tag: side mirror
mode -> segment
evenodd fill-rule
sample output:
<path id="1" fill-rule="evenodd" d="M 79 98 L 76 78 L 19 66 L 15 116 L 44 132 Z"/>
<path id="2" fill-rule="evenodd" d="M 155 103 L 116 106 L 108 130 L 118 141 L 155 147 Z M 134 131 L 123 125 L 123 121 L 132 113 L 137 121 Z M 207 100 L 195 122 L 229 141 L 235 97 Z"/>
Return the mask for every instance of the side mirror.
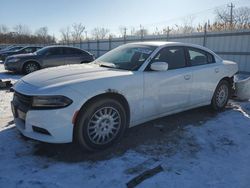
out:
<path id="1" fill-rule="evenodd" d="M 168 69 L 168 63 L 164 62 L 156 62 L 152 63 L 150 67 L 152 69 L 150 70 L 157 71 L 167 71 Z"/>

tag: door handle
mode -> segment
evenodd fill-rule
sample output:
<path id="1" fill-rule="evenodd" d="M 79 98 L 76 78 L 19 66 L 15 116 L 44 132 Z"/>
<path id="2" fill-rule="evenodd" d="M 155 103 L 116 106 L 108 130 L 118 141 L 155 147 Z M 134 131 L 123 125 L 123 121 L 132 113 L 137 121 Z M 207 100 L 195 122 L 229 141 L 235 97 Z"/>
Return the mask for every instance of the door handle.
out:
<path id="1" fill-rule="evenodd" d="M 191 77 L 191 75 L 185 75 L 184 78 L 185 80 L 189 80 Z"/>
<path id="2" fill-rule="evenodd" d="M 219 68 L 215 68 L 215 73 L 218 73 L 219 72 Z"/>

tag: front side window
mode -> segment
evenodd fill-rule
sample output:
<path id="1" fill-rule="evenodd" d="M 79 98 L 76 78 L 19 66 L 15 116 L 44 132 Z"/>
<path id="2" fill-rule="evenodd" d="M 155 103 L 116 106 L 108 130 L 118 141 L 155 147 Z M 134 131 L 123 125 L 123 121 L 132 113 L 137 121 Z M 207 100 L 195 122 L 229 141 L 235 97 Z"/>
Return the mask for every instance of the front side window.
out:
<path id="1" fill-rule="evenodd" d="M 202 50 L 197 49 L 193 48 L 188 48 L 188 51 L 189 61 L 192 67 L 193 66 L 204 65 L 209 63 L 213 63 L 214 61 L 214 57 L 210 54 L 209 53 Z"/>
<path id="2" fill-rule="evenodd" d="M 141 66 L 152 53 L 155 49 L 156 48 L 155 46 L 131 44 L 127 44 L 119 47 L 109 52 L 98 58 L 95 62 L 95 63 L 108 67 L 116 68 L 121 69 L 134 71 L 138 70 Z"/>
<path id="3" fill-rule="evenodd" d="M 166 47 L 162 49 L 158 52 L 158 53 L 154 58 L 152 61 L 153 62 L 164 62 L 168 63 L 168 68 L 169 70 L 174 69 L 182 68 L 186 66 L 185 56 L 185 52 L 183 47 Z"/>
<path id="4" fill-rule="evenodd" d="M 26 48 L 25 51 L 25 53 L 30 53 L 34 52 L 33 48 Z"/>

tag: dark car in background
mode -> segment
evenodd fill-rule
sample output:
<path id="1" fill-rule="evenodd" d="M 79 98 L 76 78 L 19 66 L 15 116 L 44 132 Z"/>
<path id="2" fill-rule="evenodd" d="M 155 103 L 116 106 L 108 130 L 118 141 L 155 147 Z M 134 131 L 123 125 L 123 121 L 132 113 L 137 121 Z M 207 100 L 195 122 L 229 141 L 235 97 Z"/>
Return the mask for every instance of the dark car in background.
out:
<path id="1" fill-rule="evenodd" d="M 6 47 L 0 50 L 0 54 L 4 53 L 8 51 L 15 51 L 19 50 L 25 46 L 9 46 L 7 47 Z"/>
<path id="2" fill-rule="evenodd" d="M 22 48 L 18 50 L 12 51 L 6 51 L 0 54 L 0 60 L 4 61 L 7 57 L 12 55 L 21 54 L 33 53 L 38 50 L 42 48 L 43 47 L 33 46 L 29 46 Z"/>
<path id="3" fill-rule="evenodd" d="M 5 59 L 4 65 L 6 70 L 17 72 L 21 72 L 27 74 L 43 68 L 51 67 L 70 64 L 75 64 L 88 63 L 93 61 L 94 60 L 94 56 L 88 52 L 77 48 L 65 46 L 49 46 L 41 49 L 31 54 L 23 54 L 10 56 Z"/>

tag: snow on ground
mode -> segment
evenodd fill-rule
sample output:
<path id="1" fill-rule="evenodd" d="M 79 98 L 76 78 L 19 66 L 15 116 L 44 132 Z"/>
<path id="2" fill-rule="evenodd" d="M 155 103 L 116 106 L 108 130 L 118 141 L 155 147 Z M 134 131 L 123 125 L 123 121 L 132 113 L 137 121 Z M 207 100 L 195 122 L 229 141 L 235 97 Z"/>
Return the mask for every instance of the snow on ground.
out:
<path id="1" fill-rule="evenodd" d="M 62 145 L 42 144 L 35 141 L 24 139 L 18 132 L 12 122 L 11 110 L 9 104 L 13 94 L 6 91 L 0 91 L 0 187 L 30 187 L 34 188 L 47 187 L 107 187 L 111 188 L 126 187 L 127 182 L 144 171 L 160 164 L 165 170 L 139 184 L 138 187 L 188 187 L 192 188 L 197 187 L 250 187 L 250 181 L 249 177 L 250 171 L 250 102 L 231 102 L 231 104 L 225 111 L 218 114 L 210 112 L 208 108 L 203 108 L 189 111 L 168 117 L 153 121 L 139 127 L 132 128 L 122 141 L 117 145 L 106 151 L 97 153 L 82 153 L 71 144 Z M 17 80 L 20 76 L 4 73 L 2 65 L 0 63 L 0 79 L 8 79 Z M 140 144 L 133 145 L 135 141 Z M 170 128 L 173 124 L 176 128 Z"/>

